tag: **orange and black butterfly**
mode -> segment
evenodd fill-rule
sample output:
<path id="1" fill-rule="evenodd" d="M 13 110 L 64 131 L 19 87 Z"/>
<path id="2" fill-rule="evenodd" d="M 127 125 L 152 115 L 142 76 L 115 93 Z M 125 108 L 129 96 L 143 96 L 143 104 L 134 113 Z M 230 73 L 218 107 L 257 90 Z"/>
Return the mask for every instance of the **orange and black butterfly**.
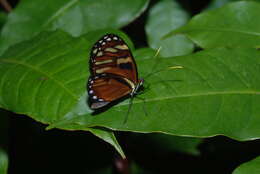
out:
<path id="1" fill-rule="evenodd" d="M 91 109 L 96 110 L 102 109 L 107 107 L 116 103 L 122 99 L 129 97 L 133 98 L 133 97 L 142 86 L 143 84 L 143 79 L 138 79 L 138 74 L 136 64 L 134 59 L 129 48 L 125 42 L 118 36 L 114 34 L 106 34 L 94 44 L 90 54 L 90 75 L 87 86 L 88 93 L 89 97 L 88 99 L 88 103 Z"/>

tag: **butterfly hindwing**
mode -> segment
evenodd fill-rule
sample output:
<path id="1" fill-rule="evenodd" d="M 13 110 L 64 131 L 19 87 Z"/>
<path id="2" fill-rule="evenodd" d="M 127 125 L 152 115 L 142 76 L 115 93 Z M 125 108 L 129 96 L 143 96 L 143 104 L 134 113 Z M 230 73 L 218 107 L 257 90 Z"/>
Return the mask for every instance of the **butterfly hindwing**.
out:
<path id="1" fill-rule="evenodd" d="M 123 80 L 122 77 L 113 75 L 111 74 L 102 74 L 104 75 L 94 76 L 90 78 L 89 79 L 88 86 L 89 100 L 89 104 L 92 109 L 97 109 L 107 105 L 114 101 L 115 101 L 123 97 L 128 95 L 132 90 L 131 86 L 128 85 L 127 81 Z"/>

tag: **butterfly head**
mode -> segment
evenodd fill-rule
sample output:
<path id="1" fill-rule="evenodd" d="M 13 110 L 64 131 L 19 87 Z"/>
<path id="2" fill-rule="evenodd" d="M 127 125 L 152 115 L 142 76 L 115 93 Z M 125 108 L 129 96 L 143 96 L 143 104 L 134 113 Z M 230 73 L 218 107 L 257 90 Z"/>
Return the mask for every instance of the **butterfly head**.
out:
<path id="1" fill-rule="evenodd" d="M 131 96 L 133 96 L 137 94 L 139 92 L 137 91 L 143 90 L 143 87 L 144 79 L 140 78 L 142 79 L 139 79 L 137 84 L 135 86 L 130 95 Z"/>

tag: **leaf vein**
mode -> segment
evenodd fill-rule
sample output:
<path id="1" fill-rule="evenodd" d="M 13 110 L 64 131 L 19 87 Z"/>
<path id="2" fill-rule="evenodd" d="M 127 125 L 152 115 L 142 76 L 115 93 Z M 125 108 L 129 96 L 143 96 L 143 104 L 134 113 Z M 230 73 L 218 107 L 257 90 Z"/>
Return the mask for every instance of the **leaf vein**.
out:
<path id="1" fill-rule="evenodd" d="M 44 72 L 38 68 L 26 63 L 18 61 L 19 60 L 4 59 L 0 59 L 0 62 L 9 63 L 23 66 L 31 69 L 39 73 L 44 75 L 49 79 L 50 79 L 54 82 L 70 95 L 74 100 L 77 100 L 78 98 L 73 92 L 64 85 L 58 80 L 51 76 L 49 73 L 45 72 Z"/>

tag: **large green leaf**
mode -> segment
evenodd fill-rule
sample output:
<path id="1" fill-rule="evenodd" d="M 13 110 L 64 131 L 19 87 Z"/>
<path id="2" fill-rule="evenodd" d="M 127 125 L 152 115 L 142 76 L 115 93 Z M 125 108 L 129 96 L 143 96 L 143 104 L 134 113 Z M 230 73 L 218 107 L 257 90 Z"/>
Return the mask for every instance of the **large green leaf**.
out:
<path id="1" fill-rule="evenodd" d="M 260 47 L 260 22 L 256 16 L 260 16 L 260 3 L 251 1 L 242 1 L 228 4 L 222 7 L 215 10 L 204 12 L 192 18 L 188 24 L 180 28 L 168 35 L 168 36 L 182 33 L 189 37 L 189 38 L 199 46 L 203 48 L 210 48 L 227 46 L 230 47 Z"/>
<path id="2" fill-rule="evenodd" d="M 260 112 L 259 107 L 260 97 L 258 92 L 260 87 L 258 74 L 260 73 L 259 61 L 260 52 L 255 49 L 227 49 L 223 48 L 213 50 L 203 51 L 193 55 L 188 56 L 176 57 L 172 59 L 147 59 L 137 60 L 140 74 L 144 76 L 145 72 L 149 72 L 154 63 L 158 64 L 154 71 L 160 70 L 164 70 L 144 79 L 146 83 L 151 85 L 144 94 L 139 96 L 144 98 L 145 102 L 135 98 L 127 123 L 123 124 L 129 105 L 128 101 L 123 102 L 110 109 L 96 116 L 91 116 L 84 98 L 79 103 L 66 119 L 58 121 L 50 126 L 60 128 L 71 124 L 78 125 L 79 130 L 83 127 L 102 126 L 115 130 L 119 130 L 139 132 L 162 132 L 176 135 L 195 136 L 204 137 L 218 135 L 225 135 L 236 139 L 243 140 L 255 139 L 260 137 L 260 130 L 259 126 L 260 120 Z M 175 70 L 168 67 L 179 65 L 184 67 L 183 69 Z M 75 113 L 81 113 L 79 116 Z"/>
<path id="3" fill-rule="evenodd" d="M 252 48 L 236 49 L 221 48 L 212 50 L 202 51 L 192 55 L 170 58 L 136 59 L 140 76 L 145 78 L 146 91 L 140 95 L 145 101 L 136 98 L 130 111 L 127 122 L 123 124 L 129 105 L 129 100 L 120 103 L 107 111 L 94 116 L 87 105 L 86 81 L 89 74 L 88 69 L 88 60 L 89 48 L 103 32 L 92 33 L 81 38 L 72 38 L 61 32 L 53 33 L 44 33 L 30 41 L 22 43 L 10 49 L 0 58 L 0 105 L 11 111 L 28 115 L 36 120 L 49 124 L 49 128 L 55 127 L 63 129 L 70 128 L 74 130 L 84 130 L 94 126 L 99 126 L 117 130 L 141 132 L 161 132 L 178 135 L 207 137 L 220 134 L 241 140 L 260 138 L 260 130 L 259 126 L 260 120 L 259 97 L 260 83 L 259 75 L 260 71 L 260 51 Z M 176 65 L 184 67 L 182 69 L 172 69 Z M 145 76 L 152 71 L 154 72 L 150 77 Z M 124 35 L 114 31 L 128 41 Z"/>
<path id="4" fill-rule="evenodd" d="M 0 148 L 0 174 L 7 174 L 8 172 L 8 165 L 9 161 L 8 160 L 8 156 L 4 150 Z"/>
<path id="5" fill-rule="evenodd" d="M 235 170 L 232 174 L 259 174 L 260 172 L 260 157 L 258 157 L 250 161 L 243 164 L 236 169 Z"/>
<path id="6" fill-rule="evenodd" d="M 170 37 L 163 39 L 162 37 L 166 34 L 175 29 L 185 24 L 189 20 L 189 16 L 176 2 L 168 0 L 160 1 L 152 7 L 149 13 L 148 20 L 145 28 L 148 39 L 148 43 L 151 48 L 157 49 L 161 47 L 160 55 L 166 57 L 181 55 L 187 54 L 193 52 L 193 43 L 183 35 L 178 35 Z"/>
<path id="7" fill-rule="evenodd" d="M 50 30 L 61 29 L 70 33 L 75 36 L 77 36 L 90 31 L 103 28 L 119 28 L 128 24 L 140 15 L 146 8 L 150 0 L 134 0 L 130 1 L 112 0 L 101 0 L 97 1 L 89 0 L 72 0 L 68 1 L 60 0 L 24 0 L 26 1 L 21 1 L 12 13 L 8 17 L 7 22 L 3 29 L 0 39 L 0 52 L 2 52 L 11 45 L 30 38 L 43 30 Z"/>
<path id="8" fill-rule="evenodd" d="M 81 38 L 73 38 L 63 32 L 58 31 L 58 32 L 49 33 L 44 33 L 36 37 L 32 40 L 22 43 L 10 49 L 0 59 L 0 104 L 2 108 L 18 113 L 25 114 L 42 123 L 50 124 L 53 122 L 66 116 L 66 114 L 73 111 L 72 109 L 82 95 L 86 90 L 85 86 L 87 77 L 88 65 L 88 50 L 93 43 L 89 37 L 88 40 Z M 101 129 L 86 128 L 82 130 L 87 130 L 114 146 L 123 157 L 124 157 L 123 151 L 117 142 L 112 132 Z M 73 124 L 65 127 L 67 129 L 73 129 Z M 98 38 L 101 35 L 95 34 Z"/>

